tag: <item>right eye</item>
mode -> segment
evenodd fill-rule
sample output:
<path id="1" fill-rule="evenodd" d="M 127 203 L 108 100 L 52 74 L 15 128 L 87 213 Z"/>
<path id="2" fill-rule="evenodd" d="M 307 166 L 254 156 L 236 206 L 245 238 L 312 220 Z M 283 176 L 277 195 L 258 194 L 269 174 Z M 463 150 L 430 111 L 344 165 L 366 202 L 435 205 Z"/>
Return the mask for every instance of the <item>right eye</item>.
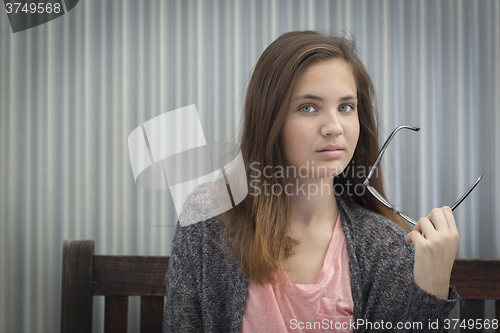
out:
<path id="1" fill-rule="evenodd" d="M 302 106 L 298 109 L 301 111 L 305 113 L 311 113 L 317 110 L 315 108 L 313 105 L 307 104 Z"/>

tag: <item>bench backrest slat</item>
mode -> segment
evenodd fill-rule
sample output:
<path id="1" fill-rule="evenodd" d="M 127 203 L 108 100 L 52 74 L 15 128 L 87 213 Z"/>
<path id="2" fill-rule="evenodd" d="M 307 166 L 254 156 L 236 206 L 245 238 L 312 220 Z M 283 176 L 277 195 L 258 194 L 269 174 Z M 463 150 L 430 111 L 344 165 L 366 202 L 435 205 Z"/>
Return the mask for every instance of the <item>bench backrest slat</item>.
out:
<path id="1" fill-rule="evenodd" d="M 105 296 L 105 315 L 104 319 L 105 325 L 104 333 L 127 333 L 128 315 L 128 296 Z"/>
<path id="2" fill-rule="evenodd" d="M 454 264 L 452 272 L 450 284 L 456 287 L 459 294 L 462 299 L 500 299 L 500 260 L 472 259 L 457 259 Z"/>
<path id="3" fill-rule="evenodd" d="M 134 296 L 163 296 L 166 294 L 165 285 L 165 274 L 168 268 L 169 257 L 155 256 L 122 256 L 100 255 L 93 255 L 93 295 Z"/>
<path id="4" fill-rule="evenodd" d="M 141 296 L 140 324 L 140 333 L 158 332 L 162 332 L 163 319 L 164 305 L 164 296 Z"/>

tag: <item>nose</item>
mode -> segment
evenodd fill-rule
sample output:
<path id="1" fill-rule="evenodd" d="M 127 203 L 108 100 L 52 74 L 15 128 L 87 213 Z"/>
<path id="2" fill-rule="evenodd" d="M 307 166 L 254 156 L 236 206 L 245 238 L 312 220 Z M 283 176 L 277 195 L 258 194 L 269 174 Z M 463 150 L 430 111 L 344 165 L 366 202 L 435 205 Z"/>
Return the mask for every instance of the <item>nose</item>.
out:
<path id="1" fill-rule="evenodd" d="M 335 137 L 341 135 L 343 132 L 341 121 L 340 122 L 338 111 L 334 108 L 333 111 L 326 113 L 324 118 L 322 119 L 321 134 L 324 136 L 330 136 Z"/>

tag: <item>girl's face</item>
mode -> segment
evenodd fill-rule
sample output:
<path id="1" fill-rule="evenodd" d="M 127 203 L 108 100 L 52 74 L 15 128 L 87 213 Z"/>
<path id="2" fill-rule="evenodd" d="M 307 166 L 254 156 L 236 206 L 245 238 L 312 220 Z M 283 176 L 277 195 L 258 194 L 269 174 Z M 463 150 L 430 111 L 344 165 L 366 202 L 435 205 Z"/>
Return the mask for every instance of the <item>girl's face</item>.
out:
<path id="1" fill-rule="evenodd" d="M 306 67 L 299 77 L 293 90 L 290 108 L 281 131 L 284 159 L 287 166 L 294 166 L 297 170 L 297 176 L 301 166 L 307 166 L 309 178 L 317 178 L 332 177 L 341 173 L 349 163 L 354 153 L 359 135 L 359 124 L 357 108 L 357 90 L 355 80 L 350 67 L 343 59 L 332 59 L 314 63 Z M 321 152 L 322 149 L 334 149 L 328 152 Z M 306 173 L 303 169 L 301 178 Z"/>

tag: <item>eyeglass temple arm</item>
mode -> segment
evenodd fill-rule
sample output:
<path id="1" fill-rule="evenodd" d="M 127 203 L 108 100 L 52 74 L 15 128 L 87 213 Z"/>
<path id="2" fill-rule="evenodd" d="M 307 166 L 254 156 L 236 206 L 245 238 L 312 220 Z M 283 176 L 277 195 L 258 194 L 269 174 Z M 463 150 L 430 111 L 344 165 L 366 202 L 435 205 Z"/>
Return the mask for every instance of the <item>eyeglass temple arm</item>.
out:
<path id="1" fill-rule="evenodd" d="M 392 131 L 392 132 L 388 138 L 383 145 L 377 157 L 375 162 L 366 179 L 364 183 L 368 184 L 380 161 L 387 147 L 397 132 L 402 129 L 409 129 L 414 131 L 418 131 L 421 129 L 418 127 L 414 127 L 405 125 L 401 125 Z"/>
<path id="2" fill-rule="evenodd" d="M 476 181 L 467 191 L 461 198 L 457 200 L 457 201 L 451 208 L 452 211 L 460 205 L 462 201 L 464 201 L 467 196 L 471 193 L 474 188 L 475 188 L 482 178 L 484 174 L 484 170 L 483 170 L 480 176 Z"/>
<path id="3" fill-rule="evenodd" d="M 472 191 L 475 188 L 482 178 L 484 174 L 484 170 L 483 170 L 480 176 L 476 181 L 467 191 L 461 198 L 457 200 L 457 201 L 451 208 L 452 211 L 459 206 Z M 397 212 L 397 214 L 407 221 L 413 225 L 416 225 L 416 221 L 415 221 L 408 217 L 405 213 Z"/>
<path id="4" fill-rule="evenodd" d="M 413 225 L 414 226 L 418 223 L 412 219 L 408 216 L 407 215 L 407 214 L 402 212 L 398 212 L 397 214 L 409 223 Z"/>

